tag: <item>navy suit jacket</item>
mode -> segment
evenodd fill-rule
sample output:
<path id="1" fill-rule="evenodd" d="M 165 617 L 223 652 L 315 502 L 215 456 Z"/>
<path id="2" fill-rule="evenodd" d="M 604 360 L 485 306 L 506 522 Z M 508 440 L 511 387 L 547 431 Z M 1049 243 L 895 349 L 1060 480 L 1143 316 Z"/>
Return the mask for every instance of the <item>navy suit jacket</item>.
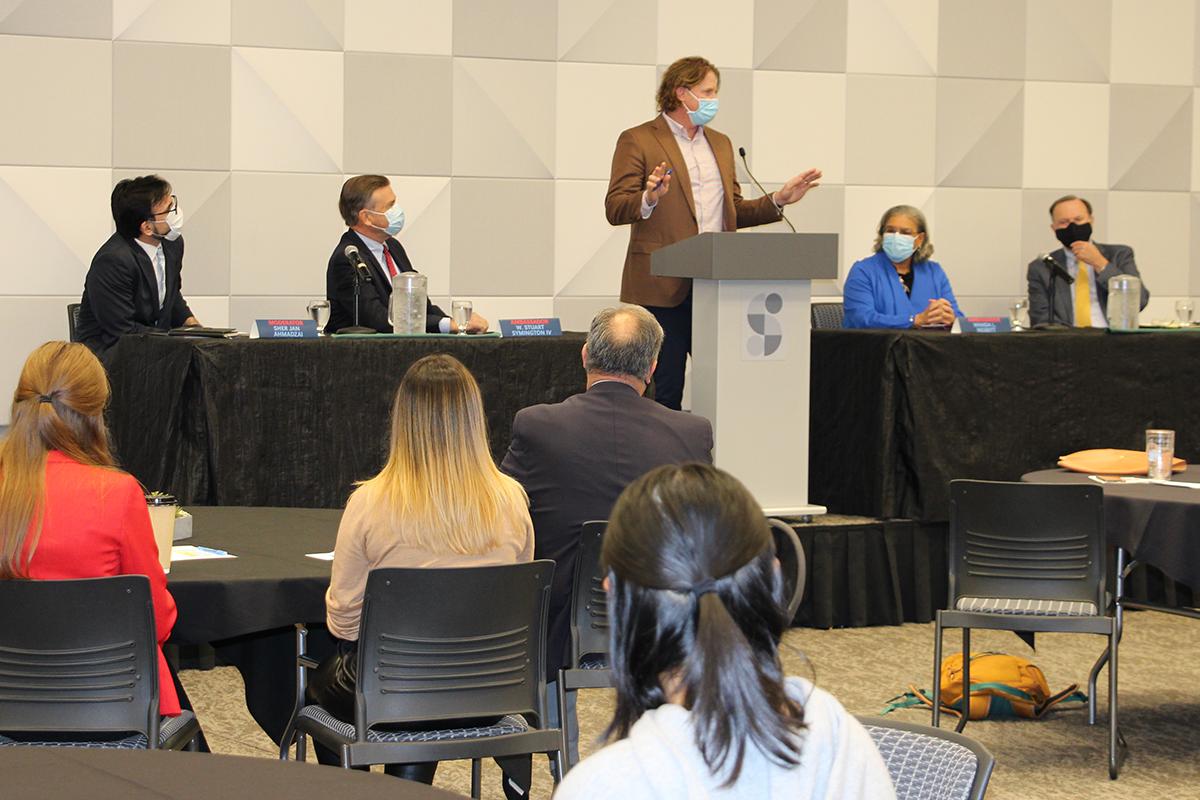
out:
<path id="1" fill-rule="evenodd" d="M 712 425 L 703 417 L 669 409 L 639 395 L 630 385 L 607 380 L 558 404 L 532 406 L 516 413 L 512 442 L 500 469 L 520 482 L 529 495 L 535 540 L 534 559 L 552 558 L 556 563 L 550 598 L 547 662 L 549 679 L 557 680 L 558 670 L 568 659 L 570 607 L 580 532 L 584 521 L 607 519 L 618 496 L 631 482 L 660 465 L 690 462 L 712 463 Z"/>
<path id="2" fill-rule="evenodd" d="M 330 317 L 326 327 L 327 333 L 334 333 L 342 328 L 354 326 L 355 299 L 354 290 L 354 270 L 344 252 L 348 245 L 355 246 L 371 274 L 371 283 L 362 283 L 359 310 L 359 324 L 379 332 L 391 333 L 393 329 L 388 320 L 388 308 L 392 287 L 384 271 L 362 239 L 353 229 L 347 229 L 330 258 L 327 269 L 327 298 L 330 304 Z M 415 271 L 399 241 L 392 237 L 385 242 L 399 272 Z M 440 308 L 427 299 L 427 332 L 438 333 L 440 321 L 447 316 Z"/>
<path id="3" fill-rule="evenodd" d="M 144 333 L 155 330 L 163 331 L 180 326 L 193 315 L 181 292 L 181 274 L 184 245 L 183 238 L 162 242 L 165 265 L 166 289 L 164 304 L 159 307 L 157 279 L 152 261 L 136 240 L 115 232 L 95 254 L 86 277 L 75 338 L 86 344 L 104 361 L 122 334 Z"/>

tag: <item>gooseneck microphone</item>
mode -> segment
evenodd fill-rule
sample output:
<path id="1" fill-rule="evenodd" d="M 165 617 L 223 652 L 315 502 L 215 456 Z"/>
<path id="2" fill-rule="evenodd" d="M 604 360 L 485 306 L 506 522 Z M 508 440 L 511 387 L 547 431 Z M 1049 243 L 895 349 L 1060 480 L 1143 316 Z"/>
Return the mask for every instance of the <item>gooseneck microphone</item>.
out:
<path id="1" fill-rule="evenodd" d="M 344 254 L 354 269 L 354 326 L 340 329 L 337 333 L 348 334 L 372 334 L 376 333 L 375 329 L 360 325 L 359 317 L 360 313 L 360 301 L 361 287 L 364 282 L 368 283 L 372 281 L 369 270 L 355 245 L 349 245 L 343 250 Z"/>
<path id="2" fill-rule="evenodd" d="M 746 158 L 746 151 L 744 147 L 739 147 L 739 154 L 743 161 L 747 174 L 751 179 L 755 186 L 765 195 L 769 194 L 756 179 L 749 168 Z M 783 213 L 782 209 L 780 209 L 780 216 L 787 224 L 794 234 L 796 230 L 790 221 Z"/>
<path id="3" fill-rule="evenodd" d="M 364 282 L 371 282 L 370 272 L 367 266 L 361 257 L 357 248 L 353 245 L 349 245 L 344 249 L 344 254 L 355 269 L 359 278 Z"/>
<path id="4" fill-rule="evenodd" d="M 1068 284 L 1073 284 L 1074 280 L 1064 266 L 1062 265 L 1048 253 L 1043 253 L 1038 257 L 1050 270 L 1053 277 L 1057 277 L 1063 280 Z"/>

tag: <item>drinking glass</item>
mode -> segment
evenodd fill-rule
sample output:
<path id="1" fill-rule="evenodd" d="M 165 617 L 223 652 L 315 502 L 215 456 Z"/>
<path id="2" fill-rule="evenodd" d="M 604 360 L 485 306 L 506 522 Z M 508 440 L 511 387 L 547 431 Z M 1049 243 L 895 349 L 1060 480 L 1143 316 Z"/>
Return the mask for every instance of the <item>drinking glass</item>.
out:
<path id="1" fill-rule="evenodd" d="M 326 325 L 330 315 L 330 305 L 328 300 L 322 299 L 311 300 L 306 308 L 317 325 L 318 335 L 323 334 Z"/>
<path id="2" fill-rule="evenodd" d="M 1175 434 L 1174 430 L 1161 430 L 1153 429 L 1146 431 L 1146 446 L 1148 462 L 1148 477 L 1153 480 L 1170 480 L 1173 472 L 1173 457 Z"/>
<path id="3" fill-rule="evenodd" d="M 1185 325 L 1191 324 L 1192 318 L 1194 311 L 1194 302 L 1190 299 L 1176 301 L 1175 308 L 1179 322 Z"/>
<path id="4" fill-rule="evenodd" d="M 465 334 L 472 316 L 473 308 L 472 300 L 455 300 L 452 304 L 452 315 L 459 334 Z"/>
<path id="5" fill-rule="evenodd" d="M 1029 329 L 1029 302 L 1027 297 L 1018 297 L 1013 299 L 1010 309 L 1013 330 Z"/>

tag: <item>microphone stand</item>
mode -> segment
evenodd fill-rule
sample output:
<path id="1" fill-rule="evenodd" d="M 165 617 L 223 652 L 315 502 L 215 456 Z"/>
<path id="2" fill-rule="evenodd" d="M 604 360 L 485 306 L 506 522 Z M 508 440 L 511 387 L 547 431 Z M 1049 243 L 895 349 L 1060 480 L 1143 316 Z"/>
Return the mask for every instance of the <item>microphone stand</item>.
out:
<path id="1" fill-rule="evenodd" d="M 364 282 L 371 282 L 370 274 L 363 274 L 366 270 L 354 269 L 354 293 L 355 297 L 354 320 L 354 326 L 340 329 L 338 334 L 354 334 L 365 335 L 378 333 L 374 329 L 360 325 L 359 314 L 361 287 Z"/>
<path id="2" fill-rule="evenodd" d="M 1050 279 L 1048 287 L 1049 313 L 1048 321 L 1032 326 L 1038 330 L 1069 330 L 1071 326 L 1053 321 L 1055 317 L 1056 288 L 1060 278 L 1070 285 L 1074 282 L 1070 275 L 1048 254 L 1042 261 L 1048 268 L 1050 275 Z"/>

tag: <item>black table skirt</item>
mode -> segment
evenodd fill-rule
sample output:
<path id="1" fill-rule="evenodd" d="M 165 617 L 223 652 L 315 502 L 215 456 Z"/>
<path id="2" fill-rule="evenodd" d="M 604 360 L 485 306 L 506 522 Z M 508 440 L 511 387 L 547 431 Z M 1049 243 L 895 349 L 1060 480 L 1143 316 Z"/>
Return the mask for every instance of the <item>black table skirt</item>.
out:
<path id="1" fill-rule="evenodd" d="M 938 522 L 949 520 L 948 481 L 958 478 L 1017 481 L 1026 472 L 1053 467 L 1061 455 L 1092 448 L 1143 449 L 1146 428 L 1175 429 L 1178 456 L 1200 460 L 1200 347 L 1200 332 L 1113 334 L 1089 328 L 1081 331 L 956 335 L 936 332 L 815 330 L 812 334 L 809 498 L 836 513 Z"/>
<path id="2" fill-rule="evenodd" d="M 531 339 L 465 338 L 258 340 L 214 340 L 142 335 L 122 337 L 108 365 L 113 394 L 108 416 L 114 450 L 122 465 L 151 490 L 167 491 L 186 504 L 326 508 L 342 508 L 355 482 L 376 475 L 386 459 L 391 404 L 402 375 L 415 360 L 432 353 L 447 352 L 462 360 L 479 382 L 486 412 L 492 453 L 499 460 L 510 444 L 512 420 L 519 409 L 535 404 L 558 402 L 585 389 L 580 353 L 585 335 L 568 333 L 563 336 Z"/>

